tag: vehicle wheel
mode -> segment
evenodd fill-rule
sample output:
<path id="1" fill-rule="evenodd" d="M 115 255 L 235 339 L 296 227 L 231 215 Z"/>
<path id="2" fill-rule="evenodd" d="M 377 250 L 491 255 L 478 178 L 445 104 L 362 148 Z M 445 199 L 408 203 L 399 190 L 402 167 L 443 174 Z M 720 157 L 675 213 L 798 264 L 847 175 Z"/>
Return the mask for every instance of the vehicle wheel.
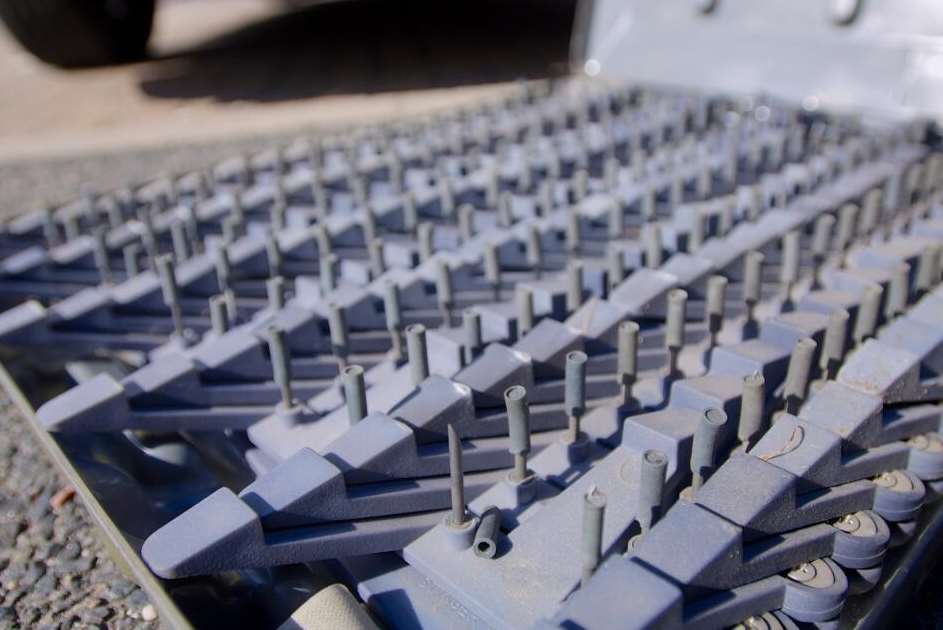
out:
<path id="1" fill-rule="evenodd" d="M 135 60 L 143 57 L 152 26 L 155 0 L 0 0 L 0 17 L 17 40 L 34 55 L 48 63 L 66 68 L 95 66 Z"/>

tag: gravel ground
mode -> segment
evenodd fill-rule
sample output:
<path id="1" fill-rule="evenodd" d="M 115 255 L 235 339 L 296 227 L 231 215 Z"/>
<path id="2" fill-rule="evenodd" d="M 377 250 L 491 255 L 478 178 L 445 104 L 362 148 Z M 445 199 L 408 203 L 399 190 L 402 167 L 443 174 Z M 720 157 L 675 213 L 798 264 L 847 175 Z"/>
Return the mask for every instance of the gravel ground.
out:
<path id="1" fill-rule="evenodd" d="M 0 420 L 4 429 L 0 432 L 0 628 L 100 628 L 121 629 L 158 627 L 155 612 L 144 592 L 120 572 L 106 554 L 86 511 L 46 456 L 20 413 L 4 394 L 0 399 Z"/>

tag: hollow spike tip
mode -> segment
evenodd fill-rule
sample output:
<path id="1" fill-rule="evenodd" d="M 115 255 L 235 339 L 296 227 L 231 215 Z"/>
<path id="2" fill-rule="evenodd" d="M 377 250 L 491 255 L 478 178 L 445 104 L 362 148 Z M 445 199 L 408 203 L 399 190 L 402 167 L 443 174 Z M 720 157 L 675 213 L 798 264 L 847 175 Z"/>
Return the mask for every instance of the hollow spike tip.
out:
<path id="1" fill-rule="evenodd" d="M 593 484 L 584 496 L 581 541 L 582 570 L 580 587 L 585 587 L 594 573 L 600 562 L 602 555 L 604 517 L 607 500 L 606 496 Z"/>
<path id="2" fill-rule="evenodd" d="M 513 481 L 521 481 L 528 476 L 526 465 L 526 458 L 531 449 L 530 428 L 530 414 L 526 388 L 520 385 L 515 385 L 508 388 L 504 393 L 505 404 L 508 416 L 508 426 L 510 446 L 509 451 L 514 455 L 515 463 L 511 476 Z"/>
<path id="3" fill-rule="evenodd" d="M 342 374 L 344 386 L 345 400 L 348 413 L 348 418 L 351 425 L 355 424 L 367 416 L 368 413 L 364 375 L 364 368 L 359 365 L 349 365 L 342 370 Z"/>

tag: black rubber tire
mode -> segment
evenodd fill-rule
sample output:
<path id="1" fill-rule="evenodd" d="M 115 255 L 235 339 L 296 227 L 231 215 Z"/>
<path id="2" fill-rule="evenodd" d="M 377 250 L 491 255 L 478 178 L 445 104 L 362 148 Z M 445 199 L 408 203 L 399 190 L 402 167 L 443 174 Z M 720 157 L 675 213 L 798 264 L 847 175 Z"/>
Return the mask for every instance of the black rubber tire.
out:
<path id="1" fill-rule="evenodd" d="M 28 50 L 43 61 L 64 68 L 75 68 L 104 65 L 132 61 L 143 58 L 152 28 L 155 0 L 0 0 L 0 16 L 13 36 Z"/>

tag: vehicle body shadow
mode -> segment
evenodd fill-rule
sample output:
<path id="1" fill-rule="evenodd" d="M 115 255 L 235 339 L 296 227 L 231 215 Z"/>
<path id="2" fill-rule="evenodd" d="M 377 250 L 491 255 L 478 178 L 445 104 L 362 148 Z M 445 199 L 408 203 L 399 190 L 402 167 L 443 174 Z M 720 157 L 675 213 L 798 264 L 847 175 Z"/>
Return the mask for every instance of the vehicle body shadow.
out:
<path id="1" fill-rule="evenodd" d="M 377 93 L 483 84 L 526 78 L 545 78 L 567 73 L 569 46 L 576 0 L 467 0 L 444 2 L 433 0 L 394 1 L 384 0 L 359 0 L 318 5 L 293 11 L 236 30 L 170 56 L 155 59 L 141 66 L 139 81 L 141 91 L 153 98 L 264 102 L 288 101 L 326 95 Z"/>

